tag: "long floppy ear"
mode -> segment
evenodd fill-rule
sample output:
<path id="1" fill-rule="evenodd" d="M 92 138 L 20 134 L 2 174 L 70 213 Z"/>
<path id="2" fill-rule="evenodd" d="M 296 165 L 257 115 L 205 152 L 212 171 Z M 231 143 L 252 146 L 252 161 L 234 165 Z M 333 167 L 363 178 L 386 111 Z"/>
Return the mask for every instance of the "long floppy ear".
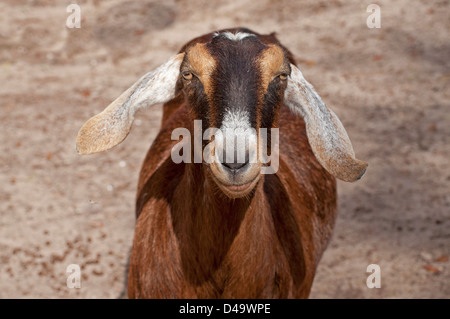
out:
<path id="1" fill-rule="evenodd" d="M 310 83 L 306 81 L 301 72 L 297 67 L 291 64 L 291 73 L 285 93 L 284 98 L 284 102 L 292 111 L 301 115 L 305 120 L 308 139 L 314 153 L 316 157 L 324 168 L 330 173 L 336 177 L 344 181 L 353 182 L 361 178 L 367 169 L 368 163 L 360 160 L 356 159 L 351 142 L 341 122 L 332 110 L 327 107 Z"/>
<path id="2" fill-rule="evenodd" d="M 128 89 L 124 92 L 103 111 L 90 119 L 83 125 L 78 134 L 76 142 L 78 154 L 88 154 L 100 152 L 110 149 L 123 141 L 130 131 L 135 114 L 139 109 L 143 107 L 166 102 L 174 98 L 176 83 L 179 76 L 180 65 L 183 59 L 183 52 L 173 57 L 168 61 L 156 69 L 146 74 Z"/>

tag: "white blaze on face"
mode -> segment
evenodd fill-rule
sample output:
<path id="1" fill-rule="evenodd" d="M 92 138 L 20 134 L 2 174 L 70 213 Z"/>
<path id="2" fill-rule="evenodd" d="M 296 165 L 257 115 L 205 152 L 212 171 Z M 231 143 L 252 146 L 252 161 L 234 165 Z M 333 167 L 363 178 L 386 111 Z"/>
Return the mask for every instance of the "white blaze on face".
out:
<path id="1" fill-rule="evenodd" d="M 254 34 L 243 32 L 238 32 L 234 34 L 235 33 L 229 32 L 224 32 L 220 33 L 216 33 L 215 32 L 214 37 L 221 36 L 221 35 L 224 36 L 230 40 L 237 41 L 243 40 L 244 38 L 251 37 L 256 37 L 256 35 Z"/>
<path id="2" fill-rule="evenodd" d="M 256 130 L 250 126 L 249 112 L 243 110 L 228 110 L 225 115 L 220 128 L 221 134 L 217 136 L 215 141 L 216 157 L 219 162 L 236 163 L 244 163 L 248 161 L 251 163 L 256 163 L 257 157 L 257 137 Z M 226 158 L 222 155 L 226 153 Z"/>

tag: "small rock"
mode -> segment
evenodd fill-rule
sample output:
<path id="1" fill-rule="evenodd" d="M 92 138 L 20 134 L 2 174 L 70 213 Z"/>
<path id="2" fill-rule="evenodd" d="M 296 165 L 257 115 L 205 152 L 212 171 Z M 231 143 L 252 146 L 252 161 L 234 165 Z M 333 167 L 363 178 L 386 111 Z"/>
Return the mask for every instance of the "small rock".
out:
<path id="1" fill-rule="evenodd" d="M 426 252 L 422 252 L 421 251 L 420 256 L 424 261 L 431 261 L 432 259 L 432 255 L 430 253 Z"/>

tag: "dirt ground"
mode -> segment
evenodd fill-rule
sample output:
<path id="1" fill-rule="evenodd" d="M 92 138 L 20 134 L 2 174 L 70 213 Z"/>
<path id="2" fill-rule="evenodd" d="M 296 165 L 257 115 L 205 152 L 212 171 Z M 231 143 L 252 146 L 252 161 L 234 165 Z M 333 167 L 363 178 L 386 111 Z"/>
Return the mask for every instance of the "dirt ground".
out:
<path id="1" fill-rule="evenodd" d="M 321 262 L 311 294 L 311 298 L 450 298 L 450 160 L 450 1 L 377 1 L 381 8 L 381 29 L 369 29 L 366 24 L 368 1 L 316 1 L 266 0 L 213 1 L 201 0 L 138 1 L 110 0 L 105 1 L 3 0 L 0 4 L 0 262 L 0 298 L 115 298 L 120 295 L 125 277 L 125 266 L 134 231 L 134 203 L 139 169 L 148 148 L 159 129 L 161 118 L 161 106 L 141 111 L 126 142 L 108 152 L 89 156 L 77 155 L 74 138 L 84 121 L 99 112 L 142 75 L 165 61 L 191 38 L 220 28 L 244 26 L 261 33 L 276 31 L 281 42 L 293 52 L 305 76 L 339 116 L 351 137 L 357 157 L 370 163 L 369 169 L 362 181 L 352 184 L 339 182 L 339 214 L 332 241 Z M 81 29 L 66 28 L 67 5 L 78 2 L 81 9 Z M 66 267 L 70 264 L 81 265 L 81 289 L 68 289 Z M 381 268 L 381 288 L 369 289 L 366 285 L 368 264 L 378 264 Z"/>

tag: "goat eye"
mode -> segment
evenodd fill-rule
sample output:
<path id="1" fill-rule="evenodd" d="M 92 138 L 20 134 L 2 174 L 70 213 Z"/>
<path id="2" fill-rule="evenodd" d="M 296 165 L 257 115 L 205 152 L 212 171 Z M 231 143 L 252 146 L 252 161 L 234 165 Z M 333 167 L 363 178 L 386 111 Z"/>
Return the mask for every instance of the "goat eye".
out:
<path id="1" fill-rule="evenodd" d="M 288 75 L 289 74 L 283 73 L 279 75 L 279 79 L 282 80 L 286 80 Z"/>
<path id="2" fill-rule="evenodd" d="M 184 72 L 183 71 L 182 76 L 185 80 L 191 80 L 193 78 L 193 74 L 190 72 Z"/>

